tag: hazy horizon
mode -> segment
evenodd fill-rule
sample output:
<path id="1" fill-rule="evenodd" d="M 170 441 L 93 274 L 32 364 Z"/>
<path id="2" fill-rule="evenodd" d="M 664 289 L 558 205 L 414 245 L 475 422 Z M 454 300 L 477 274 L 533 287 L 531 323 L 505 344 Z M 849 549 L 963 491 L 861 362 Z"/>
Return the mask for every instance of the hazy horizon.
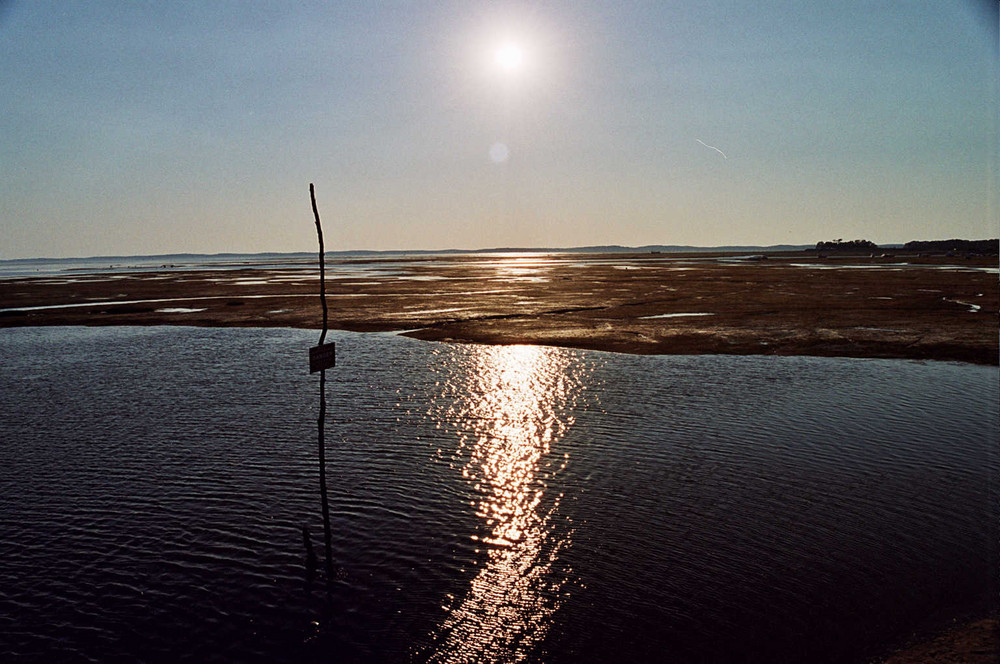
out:
<path id="1" fill-rule="evenodd" d="M 598 253 L 624 253 L 663 250 L 675 253 L 683 253 L 743 251 L 793 251 L 813 249 L 817 243 L 806 244 L 744 245 L 720 245 L 710 246 L 688 245 L 589 245 L 554 247 L 524 246 L 465 248 L 355 249 L 326 248 L 324 255 L 329 256 L 375 254 L 379 255 L 410 254 L 423 255 L 513 253 L 585 253 L 591 251 Z M 269 256 L 316 256 L 316 249 L 291 251 L 213 252 L 169 252 L 153 254 L 116 254 L 45 256 L 36 256 L 12 258 L 0 258 L 0 262 L 63 261 L 91 261 L 113 259 L 148 259 L 192 256 L 209 258 L 224 257 Z M 930 241 L 946 242 L 952 240 L 990 241 L 996 238 L 939 238 Z M 903 247 L 907 242 L 885 242 L 877 245 L 881 248 L 896 249 Z"/>
<path id="2" fill-rule="evenodd" d="M 998 236 L 997 4 L 973 0 L 955 3 L 855 2 L 826 7 L 787 2 L 693 4 L 582 2 L 297 3 L 212 4 L 0 2 L 0 41 L 8 57 L 0 76 L 5 93 L 0 103 L 0 258 L 309 252 L 316 245 L 307 185 L 314 181 L 328 248 L 344 251 L 441 251 L 433 247 L 726 246 L 809 245 L 842 237 L 892 245 L 920 239 L 984 239 Z"/>

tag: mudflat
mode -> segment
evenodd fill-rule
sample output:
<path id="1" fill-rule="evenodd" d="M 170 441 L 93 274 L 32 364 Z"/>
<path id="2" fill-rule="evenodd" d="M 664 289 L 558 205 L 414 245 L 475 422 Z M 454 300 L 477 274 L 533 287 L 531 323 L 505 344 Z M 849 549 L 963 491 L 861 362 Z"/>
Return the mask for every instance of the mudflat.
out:
<path id="1" fill-rule="evenodd" d="M 429 340 L 500 344 L 529 343 L 644 354 L 754 354 L 935 359 L 997 365 L 1000 293 L 996 256 L 821 256 L 807 252 L 748 257 L 722 254 L 488 254 L 327 260 L 326 287 L 330 328 L 363 331 L 403 331 L 408 336 Z M 107 269 L 97 273 L 70 272 L 0 280 L 0 327 L 46 325 L 154 325 L 322 327 L 317 264 L 305 261 L 274 266 L 167 266 L 154 270 Z"/>
<path id="2" fill-rule="evenodd" d="M 883 664 L 994 664 L 1000 654 L 1000 620 L 993 618 L 985 618 L 955 626 L 943 632 L 914 643 L 885 659 Z"/>

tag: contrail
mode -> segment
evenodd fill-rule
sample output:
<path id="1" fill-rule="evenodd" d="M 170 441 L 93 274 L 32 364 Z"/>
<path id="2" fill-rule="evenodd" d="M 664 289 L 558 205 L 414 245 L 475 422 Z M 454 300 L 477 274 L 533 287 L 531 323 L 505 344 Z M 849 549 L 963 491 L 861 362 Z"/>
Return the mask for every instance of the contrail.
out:
<path id="1" fill-rule="evenodd" d="M 699 139 L 695 139 L 697 142 L 705 147 L 715 151 L 724 157 L 724 159 L 728 160 L 727 155 L 720 149 L 716 147 L 709 145 L 705 143 Z"/>

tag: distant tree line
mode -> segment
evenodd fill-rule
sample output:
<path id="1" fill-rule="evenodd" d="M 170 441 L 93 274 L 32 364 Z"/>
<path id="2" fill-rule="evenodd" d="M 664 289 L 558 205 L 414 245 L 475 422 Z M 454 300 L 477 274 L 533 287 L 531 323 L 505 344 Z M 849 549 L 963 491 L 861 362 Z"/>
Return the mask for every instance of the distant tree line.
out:
<path id="1" fill-rule="evenodd" d="M 950 240 L 916 241 L 909 241 L 901 249 L 908 252 L 923 253 L 947 253 L 951 252 L 968 254 L 991 255 L 997 255 L 1000 248 L 1000 239 L 976 240 L 948 239 Z M 864 239 L 848 240 L 838 239 L 830 241 L 821 241 L 816 244 L 815 251 L 822 253 L 848 252 L 853 253 L 873 253 L 880 250 L 877 244 Z M 891 245 L 896 249 L 900 245 Z"/>
<path id="2" fill-rule="evenodd" d="M 996 255 L 1000 246 L 1000 239 L 978 240 L 971 240 L 952 239 L 948 240 L 922 241 L 909 241 L 904 246 L 904 250 L 920 252 L 957 252 Z"/>
<path id="3" fill-rule="evenodd" d="M 833 241 L 822 241 L 817 243 L 816 247 L 816 251 L 823 252 L 870 252 L 878 250 L 878 246 L 871 241 L 860 239 L 846 241 L 842 239 L 838 239 Z"/>

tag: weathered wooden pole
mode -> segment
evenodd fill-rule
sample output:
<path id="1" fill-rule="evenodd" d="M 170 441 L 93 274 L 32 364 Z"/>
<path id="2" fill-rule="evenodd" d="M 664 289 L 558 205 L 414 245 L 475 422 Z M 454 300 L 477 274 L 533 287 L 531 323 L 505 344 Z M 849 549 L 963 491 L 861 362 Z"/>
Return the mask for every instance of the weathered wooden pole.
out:
<path id="1" fill-rule="evenodd" d="M 325 369 L 334 365 L 335 359 L 333 344 L 324 345 L 328 326 L 328 312 L 325 289 L 325 263 L 323 234 L 314 191 L 314 186 L 311 182 L 309 187 L 319 244 L 320 296 L 323 314 L 323 326 L 318 346 L 310 349 L 310 372 L 320 371 L 320 407 L 318 421 L 318 451 L 320 482 L 321 506 L 324 529 L 325 559 L 328 585 L 332 580 L 334 573 L 332 553 L 332 540 L 326 479 L 325 458 L 325 418 L 326 410 L 325 387 Z"/>
<path id="2" fill-rule="evenodd" d="M 323 345 L 327 333 L 328 321 L 328 310 L 325 291 L 325 254 L 323 236 L 320 218 L 318 211 L 313 183 L 310 183 L 309 188 L 312 208 L 318 237 L 319 249 L 320 296 L 323 315 L 323 324 L 320 338 L 319 345 Z"/>

